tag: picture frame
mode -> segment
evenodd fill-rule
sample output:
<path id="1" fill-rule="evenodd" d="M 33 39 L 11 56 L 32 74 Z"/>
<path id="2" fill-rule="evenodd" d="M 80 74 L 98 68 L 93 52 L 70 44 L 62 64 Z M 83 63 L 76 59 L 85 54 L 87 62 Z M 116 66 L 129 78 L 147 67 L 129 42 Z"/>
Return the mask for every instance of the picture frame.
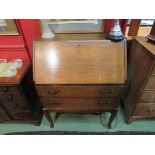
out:
<path id="1" fill-rule="evenodd" d="M 11 19 L 0 19 L 0 36 L 6 35 L 10 35 L 8 36 L 13 35 L 19 35 L 19 32 L 15 22 L 15 20 Z"/>

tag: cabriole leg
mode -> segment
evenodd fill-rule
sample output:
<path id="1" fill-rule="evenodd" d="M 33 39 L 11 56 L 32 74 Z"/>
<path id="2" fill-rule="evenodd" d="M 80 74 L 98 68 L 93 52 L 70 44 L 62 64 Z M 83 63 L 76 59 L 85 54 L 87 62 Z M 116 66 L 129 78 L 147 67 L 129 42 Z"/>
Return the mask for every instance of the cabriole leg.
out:
<path id="1" fill-rule="evenodd" d="M 50 124 L 50 127 L 53 128 L 54 127 L 54 123 L 49 111 L 47 110 L 45 110 L 44 113 L 46 117 Z"/>
<path id="2" fill-rule="evenodd" d="M 108 124 L 108 128 L 109 128 L 113 127 L 111 125 L 113 121 L 116 116 L 117 112 L 116 110 L 115 110 L 111 112 L 111 116 L 110 116 Z"/>

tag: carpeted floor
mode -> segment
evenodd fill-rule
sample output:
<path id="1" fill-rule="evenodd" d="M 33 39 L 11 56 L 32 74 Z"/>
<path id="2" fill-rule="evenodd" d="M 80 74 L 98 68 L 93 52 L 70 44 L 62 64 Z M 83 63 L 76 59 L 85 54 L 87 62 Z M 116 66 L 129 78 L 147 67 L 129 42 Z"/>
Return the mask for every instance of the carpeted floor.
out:
<path id="1" fill-rule="evenodd" d="M 5 134 L 8 135 L 155 135 L 155 132 L 150 132 L 134 131 L 126 131 L 110 132 L 79 132 L 73 131 L 75 132 L 71 131 L 38 131 L 34 132 L 16 132 Z"/>
<path id="2" fill-rule="evenodd" d="M 113 123 L 113 128 L 111 129 L 107 129 L 106 126 L 109 117 L 109 113 L 106 113 L 102 115 L 103 126 L 100 120 L 100 116 L 99 115 L 89 114 L 61 114 L 55 122 L 55 124 L 54 128 L 50 128 L 49 124 L 46 118 L 44 116 L 40 126 L 36 126 L 32 124 L 5 124 L 1 123 L 0 126 L 0 134 L 51 134 L 100 134 L 113 134 L 111 135 L 118 134 L 122 134 L 120 135 L 129 134 L 154 134 L 155 130 L 155 119 L 146 119 L 134 121 L 134 122 L 130 124 L 126 124 L 124 118 L 124 114 L 121 108 L 120 107 L 118 113 L 116 122 L 116 118 Z"/>

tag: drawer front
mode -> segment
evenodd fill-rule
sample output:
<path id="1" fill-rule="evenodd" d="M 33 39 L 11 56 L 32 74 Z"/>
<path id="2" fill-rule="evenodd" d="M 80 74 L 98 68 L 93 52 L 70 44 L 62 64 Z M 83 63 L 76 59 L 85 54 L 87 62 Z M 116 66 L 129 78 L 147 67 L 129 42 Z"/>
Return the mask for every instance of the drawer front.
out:
<path id="1" fill-rule="evenodd" d="M 24 110 L 29 111 L 30 111 L 29 105 L 25 102 L 3 102 L 0 104 L 4 104 L 3 105 L 7 110 L 10 114 L 11 113 L 15 111 L 24 111 L 22 110 L 26 111 Z"/>
<path id="2" fill-rule="evenodd" d="M 134 116 L 142 116 L 151 117 L 155 117 L 155 105 L 149 104 L 141 104 L 143 105 L 138 105 L 136 108 L 135 113 L 134 111 Z"/>
<path id="3" fill-rule="evenodd" d="M 8 86 L 10 87 L 6 86 L 0 86 L 0 101 L 3 102 L 18 101 L 24 101 L 25 100 L 23 96 L 20 91 L 19 87 L 13 86 Z"/>
<path id="4" fill-rule="evenodd" d="M 0 94 L 0 102 L 16 102 L 14 101 L 19 102 L 24 102 L 25 100 L 21 93 L 16 94 L 14 93 L 8 93 L 6 94 Z"/>
<path id="5" fill-rule="evenodd" d="M 119 104 L 119 100 L 117 99 L 110 99 L 94 98 L 63 98 L 64 99 L 58 98 L 53 98 L 49 99 L 42 97 L 41 100 L 44 108 L 57 109 L 57 110 L 60 109 L 68 110 L 66 109 L 75 110 L 86 110 L 97 109 L 101 110 L 104 109 L 108 109 L 117 108 L 118 104 Z"/>
<path id="6" fill-rule="evenodd" d="M 12 102 L 10 101 L 8 102 L 4 102 L 0 103 L 3 104 L 3 105 L 6 109 L 8 113 L 9 113 L 12 118 L 12 119 L 17 120 L 15 119 L 23 120 L 21 119 L 25 120 L 27 117 L 28 121 L 31 117 L 32 120 L 32 116 L 29 105 L 25 102 L 14 102 L 16 101 Z"/>
<path id="7" fill-rule="evenodd" d="M 15 93 L 19 91 L 19 87 L 17 86 L 10 86 L 0 85 L 0 94 L 3 93 Z"/>
<path id="8" fill-rule="evenodd" d="M 141 96 L 140 101 L 140 102 L 145 103 L 155 103 L 155 91 L 144 91 Z"/>
<path id="9" fill-rule="evenodd" d="M 150 76 L 147 83 L 145 87 L 145 89 L 155 89 L 155 76 Z"/>
<path id="10" fill-rule="evenodd" d="M 116 97 L 120 95 L 123 89 L 123 87 L 115 86 L 57 86 L 59 87 L 53 86 L 37 86 L 37 89 L 39 96 L 44 97 L 52 96 L 63 97 Z"/>

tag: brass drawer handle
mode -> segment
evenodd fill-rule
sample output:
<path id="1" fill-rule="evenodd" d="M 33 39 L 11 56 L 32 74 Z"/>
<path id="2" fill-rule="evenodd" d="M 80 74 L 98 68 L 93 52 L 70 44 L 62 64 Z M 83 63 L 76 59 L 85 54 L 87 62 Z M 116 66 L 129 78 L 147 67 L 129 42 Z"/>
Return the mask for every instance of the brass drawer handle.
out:
<path id="1" fill-rule="evenodd" d="M 51 89 L 53 90 L 49 90 L 47 91 L 49 95 L 57 95 L 59 91 L 58 89 Z"/>
<path id="2" fill-rule="evenodd" d="M 8 91 L 8 87 L 6 87 L 2 88 L 3 93 L 4 92 L 7 92 Z"/>
<path id="3" fill-rule="evenodd" d="M 63 102 L 60 100 L 51 100 L 50 103 L 54 105 L 59 105 Z"/>
<path id="4" fill-rule="evenodd" d="M 100 100 L 99 103 L 101 105 L 106 105 L 110 104 L 110 101 L 108 100 L 104 101 L 106 100 Z"/>
<path id="5" fill-rule="evenodd" d="M 147 112 L 150 112 L 148 113 L 153 112 L 154 112 L 154 109 L 148 109 Z"/>

